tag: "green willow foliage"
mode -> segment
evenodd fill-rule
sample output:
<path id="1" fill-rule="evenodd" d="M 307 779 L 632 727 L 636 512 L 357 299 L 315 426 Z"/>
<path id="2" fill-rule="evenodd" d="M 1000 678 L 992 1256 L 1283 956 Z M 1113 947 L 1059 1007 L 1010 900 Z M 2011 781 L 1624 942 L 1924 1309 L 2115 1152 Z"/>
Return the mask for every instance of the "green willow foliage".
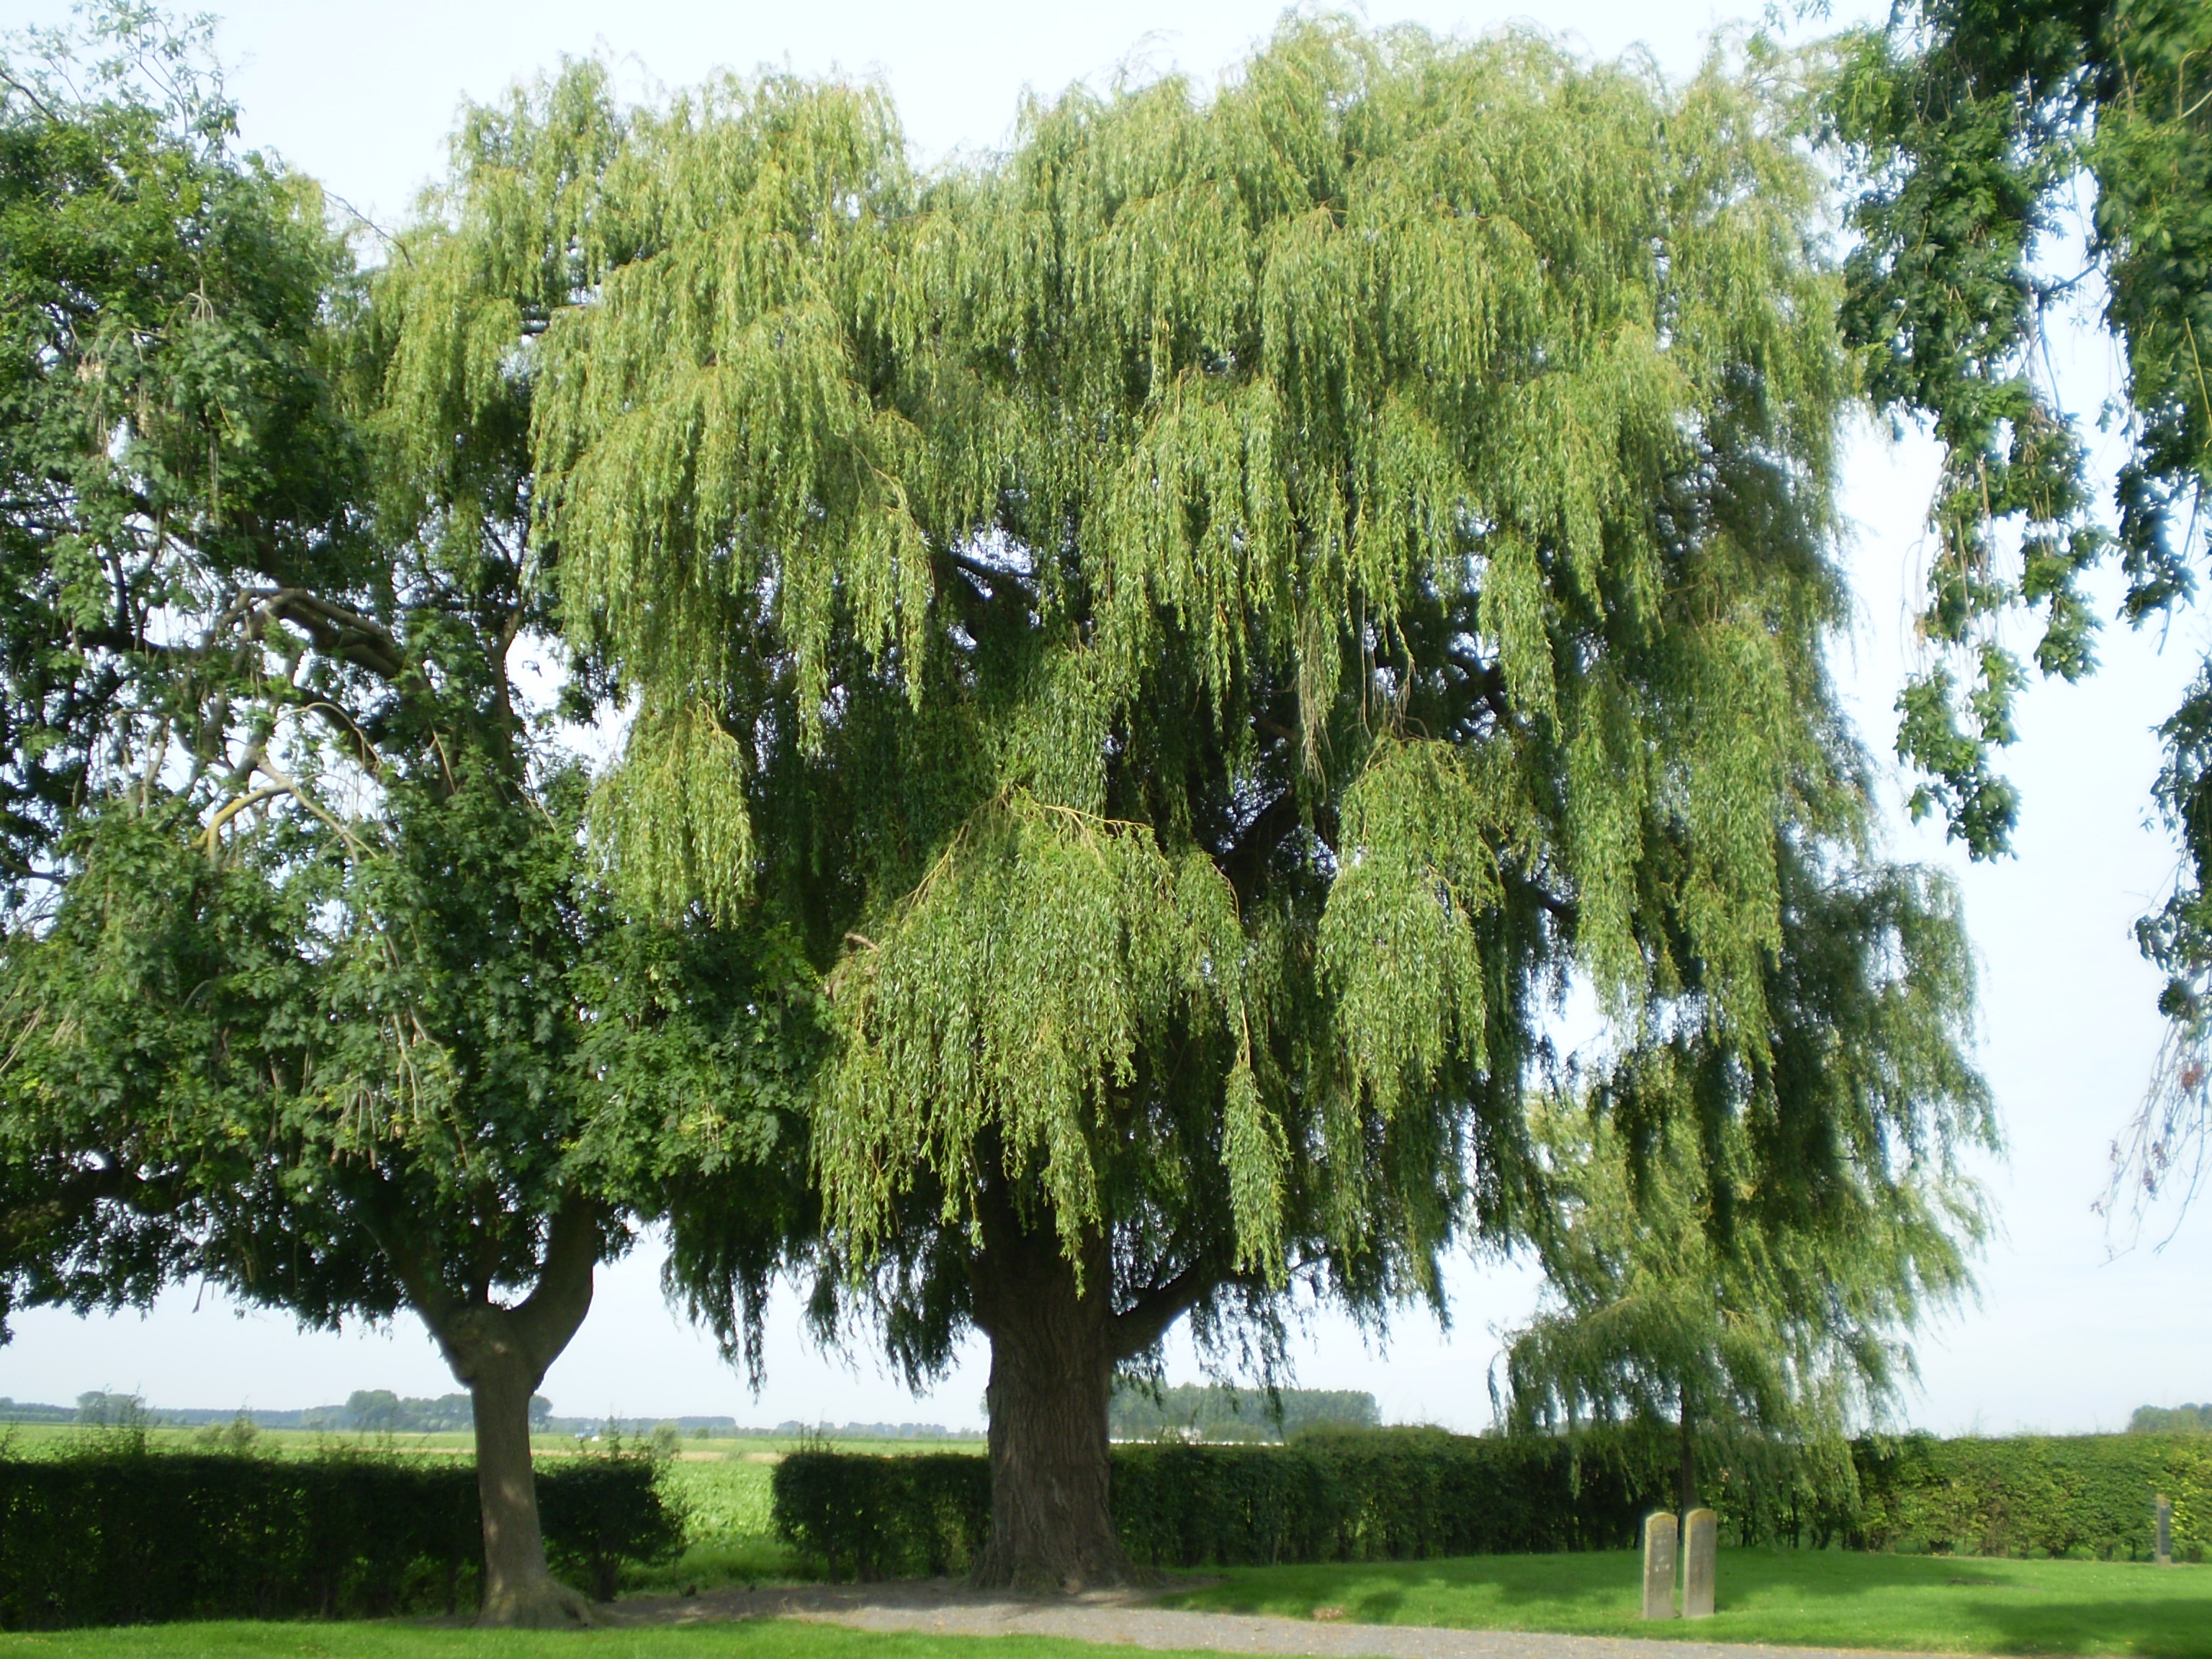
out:
<path id="1" fill-rule="evenodd" d="M 1815 230 L 1820 186 L 1765 63 L 1715 64 L 1680 88 L 1516 34 L 1473 44 L 1295 22 L 1210 99 L 1180 80 L 1030 106 L 1008 154 L 918 177 L 882 96 L 852 84 L 725 82 L 631 118 L 587 207 L 549 187 L 486 186 L 460 210 L 473 259 L 551 239 L 580 264 L 534 352 L 538 546 L 557 558 L 571 636 L 604 643 L 641 708 L 600 812 L 622 877 L 650 898 L 781 907 L 829 977 L 836 1044 L 814 1114 L 814 1159 L 837 1248 L 883 1269 L 893 1346 L 926 1370 L 973 1311 L 961 1263 L 1006 1218 L 1054 1235 L 1079 1277 L 1104 1273 L 1131 1360 L 1183 1310 L 1225 1316 L 1307 1268 L 1361 1303 L 1436 1290 L 1435 1255 L 1463 1224 L 1499 1237 L 1526 1225 L 1534 1197 L 1519 1105 L 1548 997 L 1573 976 L 1596 990 L 1626 1055 L 1693 1055 L 1706 1082 L 1688 1109 L 1751 1122 L 1755 1180 L 1817 1212 L 1843 1164 L 1950 1132 L 1939 1102 L 1824 1081 L 1808 1068 L 1838 986 L 1880 981 L 1899 929 L 1954 930 L 1948 906 L 1907 883 L 1857 941 L 1838 941 L 1808 920 L 1866 860 L 1867 787 L 1821 663 L 1847 598 L 1829 556 L 1836 422 L 1854 391 Z M 582 70 L 528 112 L 557 132 Z"/>
<path id="2" fill-rule="evenodd" d="M 1826 1225 L 1808 1228 L 1753 1212 L 1729 1213 L 1715 1199 L 1741 1200 L 1752 1189 L 1741 1142 L 1730 1136 L 1718 1158 L 1680 1131 L 1663 1134 L 1639 1166 L 1600 1102 L 1562 1102 L 1537 1114 L 1534 1131 L 1559 1194 L 1556 1220 L 1537 1241 L 1546 1285 L 1535 1317 L 1509 1338 L 1492 1399 L 1511 1428 L 1551 1431 L 1614 1421 L 1678 1425 L 1685 1497 L 1690 1496 L 1705 1442 L 1824 1446 L 1833 1461 L 1849 1432 L 1885 1415 L 1914 1368 L 1907 1338 L 1925 1314 L 1953 1303 L 1969 1282 L 1967 1254 L 1986 1229 L 1977 1192 L 1952 1164 L 1951 1142 L 1993 1141 L 1986 1091 L 1962 1066 L 1939 1018 L 1934 1030 L 1841 1044 L 1828 1063 L 1847 1069 L 1884 1050 L 1930 1068 L 1920 1075 L 1869 1076 L 1862 1085 L 1901 1088 L 1954 1104 L 1959 1121 L 1925 1156 L 1900 1170 L 1860 1166 L 1855 1186 L 1833 1196 Z M 1869 998 L 1875 1021 L 1912 1024 L 1929 1004 L 1954 1004 L 1966 967 L 1956 933 L 1923 940 L 1899 979 L 1924 994 Z M 1644 1086 L 1682 1089 L 1692 1081 L 1671 1068 Z"/>

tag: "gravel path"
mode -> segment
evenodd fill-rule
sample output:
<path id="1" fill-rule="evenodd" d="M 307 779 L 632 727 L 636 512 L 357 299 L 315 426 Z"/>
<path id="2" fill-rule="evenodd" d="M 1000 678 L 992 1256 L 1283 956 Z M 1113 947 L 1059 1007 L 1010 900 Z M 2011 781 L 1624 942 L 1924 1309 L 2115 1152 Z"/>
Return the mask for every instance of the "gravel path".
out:
<path id="1" fill-rule="evenodd" d="M 689 1623 L 779 1617 L 830 1622 L 872 1631 L 976 1636 L 1036 1635 L 1141 1648 L 1255 1655 L 1319 1656 L 1384 1659 L 1868 1659 L 1863 1652 L 1743 1644 L 1310 1621 L 1279 1617 L 1167 1609 L 1149 1604 L 1158 1592 L 1118 1591 L 1044 1600 L 974 1592 L 951 1580 L 887 1584 L 720 1591 L 696 1597 L 635 1597 L 602 1612 L 618 1625 Z"/>

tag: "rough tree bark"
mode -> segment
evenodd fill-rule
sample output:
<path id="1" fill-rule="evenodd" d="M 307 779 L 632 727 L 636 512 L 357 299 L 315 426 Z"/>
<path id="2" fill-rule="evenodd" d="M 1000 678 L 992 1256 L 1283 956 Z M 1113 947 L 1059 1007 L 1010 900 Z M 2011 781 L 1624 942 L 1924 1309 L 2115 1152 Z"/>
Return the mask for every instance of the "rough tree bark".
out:
<path id="1" fill-rule="evenodd" d="M 991 1340 L 992 1361 L 987 1395 L 993 1504 L 991 1535 L 974 1572 L 978 1584 L 1038 1590 L 1073 1590 L 1130 1581 L 1134 1571 L 1114 1528 L 1109 1503 L 1109 1410 L 1114 1364 L 1109 1267 L 1093 1251 L 1079 1290 L 1075 1269 L 1049 1233 L 1004 1238 L 976 1261 L 977 1321 Z"/>
<path id="2" fill-rule="evenodd" d="M 572 1627 L 593 1622 L 588 1599 L 552 1577 L 547 1561 L 534 1483 L 528 1415 L 530 1398 L 585 1318 L 592 1297 L 593 1272 L 600 1254 L 599 1218 L 595 1206 L 572 1194 L 550 1224 L 538 1279 L 526 1298 L 508 1307 L 493 1303 L 483 1290 L 466 1297 L 453 1293 L 421 1260 L 392 1249 L 410 1303 L 424 1320 L 458 1381 L 469 1389 L 472 1404 L 484 1567 L 479 1626 L 526 1628 Z"/>
<path id="3" fill-rule="evenodd" d="M 1109 1409 L 1116 1365 L 1146 1351 L 1213 1280 L 1198 1263 L 1164 1284 L 1144 1288 L 1115 1308 L 1112 1255 L 1103 1235 L 1094 1235 L 1083 1245 L 1081 1279 L 1051 1226 L 1032 1230 L 1002 1206 L 987 1211 L 983 1247 L 970 1261 L 975 1321 L 991 1342 L 992 1363 L 987 1393 L 992 1496 L 992 1531 L 971 1575 L 977 1586 L 1062 1593 L 1146 1580 L 1120 1542 L 1111 1510 Z"/>

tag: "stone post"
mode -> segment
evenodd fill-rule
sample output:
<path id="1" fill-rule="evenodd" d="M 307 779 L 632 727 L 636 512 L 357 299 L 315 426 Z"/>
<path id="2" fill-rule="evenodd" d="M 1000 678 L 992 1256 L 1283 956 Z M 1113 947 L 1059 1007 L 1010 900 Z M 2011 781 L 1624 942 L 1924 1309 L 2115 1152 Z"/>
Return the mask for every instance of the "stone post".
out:
<path id="1" fill-rule="evenodd" d="M 2172 1565 L 2172 1504 L 2169 1498 L 2162 1493 L 2155 1498 L 2155 1560 L 2159 1566 Z"/>
<path id="2" fill-rule="evenodd" d="M 1701 1508 L 1691 1510 L 1686 1518 L 1684 1552 L 1682 1615 L 1686 1620 L 1710 1617 L 1714 1613 L 1717 1568 L 1717 1514 L 1711 1509 Z"/>
<path id="3" fill-rule="evenodd" d="M 1658 1512 L 1646 1516 L 1644 1536 L 1642 1618 L 1649 1620 L 1675 1617 L 1674 1588 L 1677 1553 L 1677 1520 L 1672 1513 Z"/>

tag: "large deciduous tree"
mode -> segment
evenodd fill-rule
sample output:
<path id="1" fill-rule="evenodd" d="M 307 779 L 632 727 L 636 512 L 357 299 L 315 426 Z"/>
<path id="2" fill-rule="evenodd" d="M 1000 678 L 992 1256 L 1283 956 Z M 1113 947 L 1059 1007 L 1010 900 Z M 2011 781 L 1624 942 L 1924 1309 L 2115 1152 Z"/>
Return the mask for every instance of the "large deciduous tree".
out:
<path id="1" fill-rule="evenodd" d="M 417 1313 L 473 1399 L 489 1623 L 550 1624 L 586 1617 L 582 1599 L 549 1576 L 531 1473 L 529 1400 L 587 1311 L 596 1266 L 629 1246 L 635 1220 L 684 1202 L 685 1172 L 715 1170 L 716 1264 L 749 1313 L 804 1202 L 793 1142 L 780 1133 L 781 954 L 766 935 L 630 921 L 611 904 L 582 842 L 586 779 L 563 719 L 590 719 L 608 682 L 551 639 L 551 567 L 527 550 L 532 340 L 577 281 L 558 204 L 612 149 L 615 117 L 592 76 L 543 111 L 477 112 L 456 149 L 469 187 L 528 195 L 549 237 L 493 256 L 436 202 L 372 280 L 357 278 L 311 186 L 230 150 L 228 110 L 171 52 L 166 107 L 131 79 L 74 102 L 64 77 L 11 76 L 9 241 L 7 556 L 21 580 L 9 614 L 11 838 L 20 879 L 52 890 L 20 909 L 5 948 L 5 1118 L 11 1169 L 88 1199 L 15 1241 L 30 1295 L 112 1300 L 187 1269 L 316 1326 Z M 108 23 L 125 46 L 163 51 L 159 27 L 126 8 Z"/>
<path id="2" fill-rule="evenodd" d="M 1820 188 L 1769 64 L 1715 64 L 1680 88 L 1515 35 L 1472 45 L 1300 22 L 1208 98 L 1177 79 L 1030 107 L 1009 152 L 917 177 L 884 98 L 854 85 L 724 82 L 636 120 L 589 210 L 589 293 L 550 317 L 536 358 L 537 546 L 560 562 L 571 636 L 604 648 L 638 699 L 625 757 L 595 807 L 623 883 L 643 901 L 779 917 L 826 975 L 834 1039 L 812 1101 L 812 1159 L 830 1224 L 820 1313 L 872 1317 L 911 1376 L 935 1371 L 969 1328 L 988 1338 L 994 1528 L 978 1571 L 986 1583 L 1097 1583 L 1128 1572 L 1108 1510 L 1107 1405 L 1115 1371 L 1153 1364 L 1170 1326 L 1273 1352 L 1287 1290 L 1302 1284 L 1368 1316 L 1440 1291 L 1439 1259 L 1455 1240 L 1521 1237 L 1546 1202 L 1523 1115 L 1553 997 L 1579 982 L 1612 1018 L 1624 1064 L 1677 1042 L 1698 1054 L 1697 1088 L 1643 1106 L 1741 1130 L 1742 1170 L 1770 1203 L 1818 1214 L 1850 1188 L 1851 1155 L 1949 1121 L 1918 1091 L 1809 1087 L 1853 994 L 1903 995 L 1903 964 L 1796 924 L 1802 908 L 1886 881 L 1904 930 L 1955 926 L 1921 887 L 1869 867 L 1867 785 L 1822 662 L 1847 597 L 1829 557 L 1834 429 L 1853 388 L 1816 232 Z M 485 191 L 469 210 L 534 246 L 525 204 Z M 702 1250 L 678 1265 L 711 1306 L 716 1261 Z"/>
<path id="3" fill-rule="evenodd" d="M 200 40 L 122 5 L 94 10 L 85 28 L 13 36 L 0 53 L 0 903 L 15 937 L 40 922 L 67 866 L 63 839 L 98 799 L 153 788 L 168 738 L 192 740 L 175 672 L 187 654 L 170 617 L 196 574 L 182 544 L 220 569 L 256 553 L 270 569 L 291 569 L 342 526 L 358 458 L 332 413 L 314 343 L 338 263 L 310 190 L 231 151 L 232 113 L 199 58 Z M 54 1113 L 0 1116 L 0 1267 L 9 1297 L 143 1304 L 177 1265 L 182 1192 L 149 1147 L 147 1127 L 80 1093 Z"/>

